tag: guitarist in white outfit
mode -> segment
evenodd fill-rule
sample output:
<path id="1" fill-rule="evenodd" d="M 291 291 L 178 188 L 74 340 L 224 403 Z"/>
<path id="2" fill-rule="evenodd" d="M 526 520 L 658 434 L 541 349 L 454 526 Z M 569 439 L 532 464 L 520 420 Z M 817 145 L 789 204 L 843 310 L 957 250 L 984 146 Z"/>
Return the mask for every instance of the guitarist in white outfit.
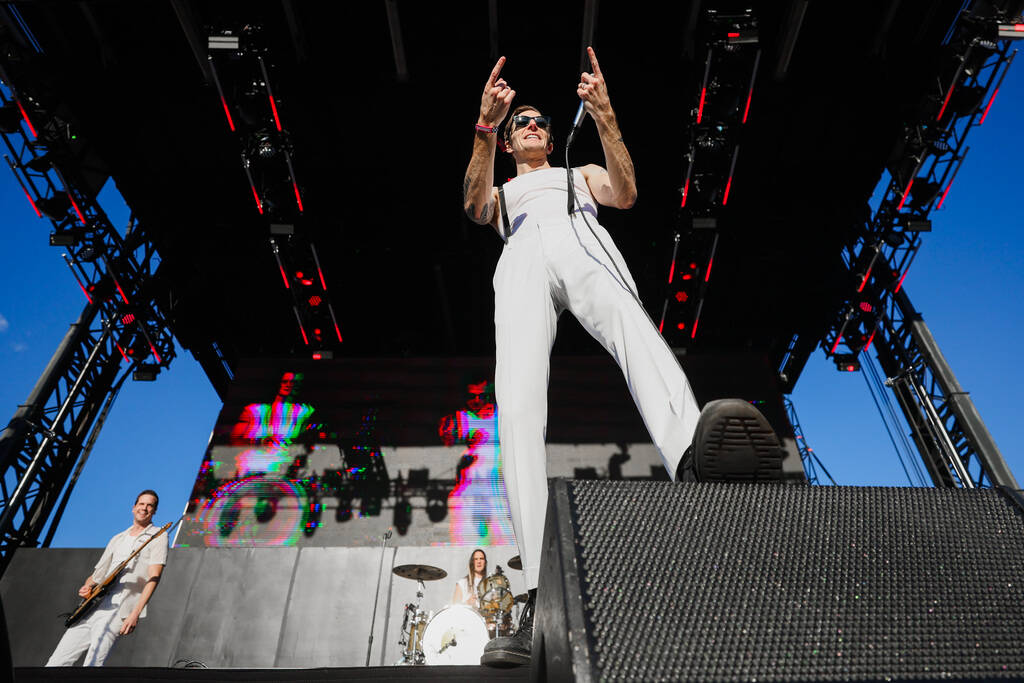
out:
<path id="1" fill-rule="evenodd" d="M 102 666 L 119 635 L 127 635 L 137 627 L 139 619 L 146 615 L 146 605 L 154 593 L 167 560 L 167 538 L 157 538 L 147 545 L 114 582 L 105 596 L 89 615 L 67 630 L 45 666 L 71 666 L 85 652 L 84 666 Z M 133 523 L 131 527 L 113 537 L 107 545 L 93 572 L 78 590 L 79 597 L 85 598 L 123 561 L 161 530 L 151 523 L 158 506 L 158 496 L 153 490 L 146 490 L 138 495 L 132 509 Z"/>

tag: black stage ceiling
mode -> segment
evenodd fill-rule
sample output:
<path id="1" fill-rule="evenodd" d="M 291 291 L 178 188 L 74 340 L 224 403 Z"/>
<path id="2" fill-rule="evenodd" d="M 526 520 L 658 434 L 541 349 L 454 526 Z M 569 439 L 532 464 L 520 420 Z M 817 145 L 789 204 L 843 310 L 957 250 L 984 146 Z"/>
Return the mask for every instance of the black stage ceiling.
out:
<path id="1" fill-rule="evenodd" d="M 482 89 L 497 52 L 509 58 L 503 74 L 518 93 L 515 101 L 535 104 L 554 115 L 557 134 L 564 133 L 577 107 L 576 93 L 587 5 L 596 9 L 593 39 L 638 176 L 639 200 L 631 211 L 603 210 L 601 218 L 624 252 L 652 317 L 660 316 L 686 165 L 684 157 L 703 72 L 704 48 L 696 46 L 706 8 L 730 9 L 723 3 L 557 2 L 553 3 L 376 1 L 370 2 L 257 1 L 215 2 L 107 0 L 81 3 L 15 2 L 48 59 L 54 96 L 65 103 L 162 255 L 157 296 L 180 341 L 201 359 L 217 386 L 214 343 L 232 365 L 241 357 L 307 354 L 268 243 L 270 222 L 257 212 L 240 161 L 241 141 L 229 131 L 216 90 L 201 69 L 209 33 L 259 25 L 283 126 L 290 132 L 306 210 L 296 229 L 315 238 L 344 339 L 337 356 L 486 355 L 493 353 L 491 275 L 502 244 L 491 230 L 470 223 L 461 212 L 461 186 Z M 776 367 L 795 332 L 821 335 L 848 291 L 839 251 L 866 218 L 866 204 L 906 119 L 950 65 L 940 46 L 961 2 L 840 3 L 751 1 L 758 22 L 762 57 L 715 260 L 715 270 L 696 340 L 679 339 L 694 351 L 743 349 L 763 353 Z M 588 354 L 598 349 L 577 324 L 564 324 L 555 352 Z M 572 150 L 572 163 L 602 162 L 596 131 L 589 121 Z M 397 72 L 388 9 L 398 19 L 406 77 Z M 496 33 L 491 30 L 489 6 L 496 6 Z"/>

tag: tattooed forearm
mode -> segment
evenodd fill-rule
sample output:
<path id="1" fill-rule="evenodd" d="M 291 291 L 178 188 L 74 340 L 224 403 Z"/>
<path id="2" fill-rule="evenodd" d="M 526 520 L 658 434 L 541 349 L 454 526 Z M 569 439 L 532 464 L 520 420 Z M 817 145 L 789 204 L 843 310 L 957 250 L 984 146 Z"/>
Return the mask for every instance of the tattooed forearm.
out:
<path id="1" fill-rule="evenodd" d="M 478 221 L 480 224 L 484 224 L 489 223 L 493 215 L 494 203 L 495 202 L 491 201 L 484 206 Z"/>
<path id="2" fill-rule="evenodd" d="M 469 191 L 471 183 L 471 180 L 468 173 L 464 179 L 463 190 L 463 199 L 465 203 L 468 198 Z"/>

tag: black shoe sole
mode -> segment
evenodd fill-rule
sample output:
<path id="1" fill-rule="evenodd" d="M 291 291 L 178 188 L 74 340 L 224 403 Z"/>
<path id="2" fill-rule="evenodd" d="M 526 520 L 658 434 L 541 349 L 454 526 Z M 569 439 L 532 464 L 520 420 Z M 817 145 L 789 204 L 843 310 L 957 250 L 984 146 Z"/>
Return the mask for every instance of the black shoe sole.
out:
<path id="1" fill-rule="evenodd" d="M 508 668 L 525 665 L 530 663 L 531 659 L 530 655 L 518 652 L 499 649 L 495 649 L 484 653 L 481 657 L 480 662 L 483 665 L 502 668 Z"/>
<path id="2" fill-rule="evenodd" d="M 698 481 L 777 481 L 782 479 L 782 467 L 783 451 L 776 434 L 759 410 L 748 403 L 738 399 L 724 399 L 710 402 L 703 410 L 695 437 L 695 467 Z"/>

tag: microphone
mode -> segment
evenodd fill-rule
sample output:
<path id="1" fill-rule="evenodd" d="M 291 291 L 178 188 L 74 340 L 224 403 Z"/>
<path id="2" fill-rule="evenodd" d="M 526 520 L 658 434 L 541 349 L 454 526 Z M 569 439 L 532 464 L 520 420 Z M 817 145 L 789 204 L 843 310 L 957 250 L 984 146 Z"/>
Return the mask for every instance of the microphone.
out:
<path id="1" fill-rule="evenodd" d="M 573 121 L 572 127 L 567 138 L 567 148 L 571 143 L 577 131 L 580 127 L 583 119 L 586 113 L 584 106 L 584 102 L 581 100 L 576 114 Z"/>

